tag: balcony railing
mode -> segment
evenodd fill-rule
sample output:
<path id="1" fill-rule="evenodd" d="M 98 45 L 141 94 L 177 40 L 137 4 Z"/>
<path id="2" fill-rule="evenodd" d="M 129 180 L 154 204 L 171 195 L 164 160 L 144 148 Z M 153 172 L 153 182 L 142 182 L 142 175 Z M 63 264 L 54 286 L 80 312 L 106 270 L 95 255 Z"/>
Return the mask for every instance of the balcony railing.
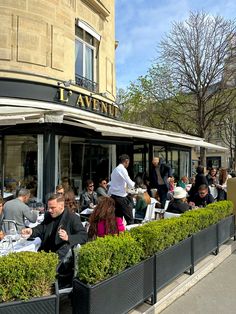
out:
<path id="1" fill-rule="evenodd" d="M 97 83 L 86 78 L 79 75 L 76 75 L 75 78 L 76 85 L 77 85 L 86 89 L 92 92 L 97 93 L 98 91 L 98 83 Z"/>

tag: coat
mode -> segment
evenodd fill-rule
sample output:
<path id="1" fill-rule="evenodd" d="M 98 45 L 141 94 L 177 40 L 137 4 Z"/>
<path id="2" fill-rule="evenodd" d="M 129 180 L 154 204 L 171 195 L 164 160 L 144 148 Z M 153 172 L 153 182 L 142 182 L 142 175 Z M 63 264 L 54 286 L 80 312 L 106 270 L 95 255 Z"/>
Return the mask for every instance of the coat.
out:
<path id="1" fill-rule="evenodd" d="M 87 240 L 88 236 L 86 231 L 82 224 L 79 216 L 74 213 L 71 213 L 65 208 L 63 213 L 59 224 L 63 226 L 63 228 L 67 233 L 69 238 L 67 242 L 62 240 L 56 232 L 55 243 L 59 248 L 66 244 L 70 247 L 79 244 L 84 244 Z M 46 211 L 44 221 L 40 224 L 32 229 L 32 233 L 31 237 L 39 237 L 42 241 L 41 245 L 40 250 L 43 250 L 45 241 L 48 239 L 53 229 L 53 219 L 48 211 L 47 213 Z"/>

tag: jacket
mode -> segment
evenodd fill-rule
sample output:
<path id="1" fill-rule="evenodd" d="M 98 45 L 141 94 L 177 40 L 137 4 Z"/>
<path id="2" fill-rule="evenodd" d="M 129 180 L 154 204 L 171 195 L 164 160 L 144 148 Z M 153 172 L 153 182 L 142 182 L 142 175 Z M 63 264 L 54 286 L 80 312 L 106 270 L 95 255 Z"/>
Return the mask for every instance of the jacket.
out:
<path id="1" fill-rule="evenodd" d="M 57 232 L 55 239 L 55 243 L 58 247 L 62 247 L 65 244 L 72 248 L 74 245 L 86 243 L 88 238 L 87 233 L 85 229 L 81 223 L 80 217 L 74 213 L 69 213 L 68 209 L 65 208 L 60 221 L 60 225 L 62 225 L 64 230 L 67 232 L 69 238 L 68 241 L 64 241 L 60 238 Z M 49 237 L 53 229 L 53 219 L 48 211 L 47 213 L 46 211 L 44 221 L 40 224 L 32 229 L 32 233 L 31 237 L 39 237 L 42 241 L 41 245 L 40 250 L 44 250 L 44 245 L 46 241 Z"/>
<path id="2" fill-rule="evenodd" d="M 164 181 L 164 185 L 169 189 L 169 185 L 168 178 L 172 176 L 172 170 L 170 166 L 166 164 L 162 163 L 160 163 L 160 173 L 163 180 Z M 157 176 L 156 169 L 153 165 L 151 172 L 150 183 L 152 188 L 157 188 Z"/>

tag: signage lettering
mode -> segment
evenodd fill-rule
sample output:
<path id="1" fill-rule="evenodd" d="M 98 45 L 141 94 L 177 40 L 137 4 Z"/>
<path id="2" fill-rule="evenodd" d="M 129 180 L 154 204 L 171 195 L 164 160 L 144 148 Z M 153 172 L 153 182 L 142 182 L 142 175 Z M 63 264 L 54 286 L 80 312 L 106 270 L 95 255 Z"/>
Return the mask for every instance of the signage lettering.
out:
<path id="1" fill-rule="evenodd" d="M 79 93 L 73 93 L 74 97 L 69 97 L 72 95 L 72 91 L 59 87 L 58 98 L 59 101 L 65 104 L 93 111 L 97 113 L 105 114 L 106 115 L 114 118 L 118 117 L 119 110 L 118 109 L 114 104 L 111 104 L 97 98 Z"/>

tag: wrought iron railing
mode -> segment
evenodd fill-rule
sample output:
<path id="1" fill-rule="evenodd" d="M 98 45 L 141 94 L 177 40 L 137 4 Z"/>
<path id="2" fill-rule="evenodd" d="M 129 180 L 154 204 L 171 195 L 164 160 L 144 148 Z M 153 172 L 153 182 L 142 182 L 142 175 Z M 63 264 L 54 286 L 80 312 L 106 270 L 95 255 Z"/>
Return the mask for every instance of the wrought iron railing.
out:
<path id="1" fill-rule="evenodd" d="M 92 92 L 97 93 L 98 91 L 98 83 L 97 83 L 86 78 L 82 76 L 78 75 L 76 75 L 75 78 L 76 85 L 77 85 L 86 89 Z"/>

